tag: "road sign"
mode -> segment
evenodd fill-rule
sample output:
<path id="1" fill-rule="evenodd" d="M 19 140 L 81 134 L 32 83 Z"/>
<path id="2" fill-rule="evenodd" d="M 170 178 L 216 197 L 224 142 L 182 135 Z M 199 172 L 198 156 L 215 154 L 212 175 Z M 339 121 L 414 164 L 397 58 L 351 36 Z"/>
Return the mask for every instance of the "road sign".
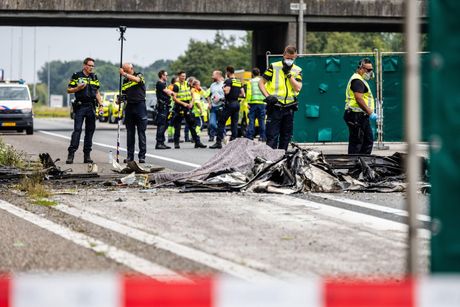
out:
<path id="1" fill-rule="evenodd" d="M 290 9 L 296 11 L 300 10 L 300 3 L 290 3 Z M 302 10 L 306 10 L 306 4 L 304 3 L 302 3 Z"/>

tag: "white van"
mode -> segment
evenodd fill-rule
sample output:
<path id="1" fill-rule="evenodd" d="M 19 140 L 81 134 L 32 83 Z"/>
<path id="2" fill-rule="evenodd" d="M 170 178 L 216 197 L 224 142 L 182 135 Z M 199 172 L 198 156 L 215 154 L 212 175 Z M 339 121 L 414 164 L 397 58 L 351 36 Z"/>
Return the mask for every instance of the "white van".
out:
<path id="1" fill-rule="evenodd" d="M 0 81 L 0 130 L 15 130 L 22 133 L 25 130 L 28 135 L 33 134 L 33 121 L 32 102 L 37 102 L 37 99 L 32 100 L 28 86 L 22 81 L 10 81 L 6 80 L 4 81 Z"/>

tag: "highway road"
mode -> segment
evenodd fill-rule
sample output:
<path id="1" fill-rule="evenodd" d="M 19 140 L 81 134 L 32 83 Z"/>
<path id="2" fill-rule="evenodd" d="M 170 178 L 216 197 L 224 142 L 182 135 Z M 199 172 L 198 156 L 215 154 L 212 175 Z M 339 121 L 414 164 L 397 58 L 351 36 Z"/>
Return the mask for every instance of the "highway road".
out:
<path id="1" fill-rule="evenodd" d="M 122 188 L 80 185 L 76 183 L 63 190 L 51 185 L 57 206 L 47 207 L 33 205 L 22 193 L 11 186 L 1 185 L 0 218 L 0 271 L 68 271 L 77 270 L 135 272 L 149 275 L 157 279 L 183 279 L 190 275 L 224 273 L 246 280 L 294 278 L 304 276 L 358 276 L 363 277 L 382 276 L 401 277 L 404 273 L 407 228 L 404 195 L 400 193 L 353 193 L 286 195 L 242 193 L 182 193 L 174 189 L 141 190 L 137 188 Z M 0 138 L 34 158 L 41 152 L 49 152 L 53 158 L 65 159 L 73 122 L 67 119 L 35 119 L 35 135 L 0 132 Z M 206 162 L 216 153 L 210 149 L 194 149 L 192 143 L 181 143 L 181 149 L 154 150 L 155 129 L 149 128 L 147 132 L 148 146 L 147 163 L 163 166 L 168 170 L 181 171 L 190 170 Z M 111 173 L 107 155 L 116 145 L 116 126 L 99 122 L 94 139 L 93 159 L 98 163 L 101 173 Z M 420 213 L 420 272 L 428 271 L 430 226 L 428 195 L 419 194 Z M 72 167 L 75 172 L 85 170 L 81 149 Z M 344 146 L 315 146 L 328 152 L 344 153 Z M 122 129 L 121 147 L 125 148 L 125 133 Z"/>

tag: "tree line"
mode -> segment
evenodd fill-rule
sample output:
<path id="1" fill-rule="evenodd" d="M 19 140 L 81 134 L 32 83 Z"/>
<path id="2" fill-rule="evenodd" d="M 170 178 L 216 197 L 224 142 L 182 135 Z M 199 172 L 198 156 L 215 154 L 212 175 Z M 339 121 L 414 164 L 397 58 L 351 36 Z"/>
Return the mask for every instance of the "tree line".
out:
<path id="1" fill-rule="evenodd" d="M 185 52 L 175 60 L 167 60 L 161 59 L 146 67 L 134 64 L 135 70 L 143 73 L 147 82 L 147 88 L 153 88 L 158 78 L 156 73 L 163 68 L 173 75 L 180 70 L 186 71 L 188 75 L 198 78 L 205 85 L 212 83 L 211 76 L 212 71 L 216 69 L 225 70 L 226 65 L 231 65 L 238 69 L 251 70 L 252 33 L 248 31 L 243 37 L 239 38 L 232 36 L 226 37 L 221 31 L 217 31 L 212 41 L 199 41 L 191 39 Z M 375 48 L 385 51 L 403 51 L 403 35 L 398 33 L 362 33 L 340 32 L 308 32 L 306 36 L 306 53 L 337 53 L 360 52 L 370 52 Z M 50 61 L 50 94 L 66 95 L 66 90 L 69 79 L 74 72 L 81 70 L 82 66 L 81 60 L 73 61 Z M 96 66 L 96 73 L 101 83 L 101 91 L 107 91 L 117 90 L 119 81 L 118 64 L 95 58 Z M 48 71 L 48 62 L 38 71 L 38 77 L 41 83 L 37 87 L 37 91 L 40 101 L 44 102 L 48 101 L 47 93 Z M 426 36 L 422 36 L 422 48 L 426 50 Z"/>

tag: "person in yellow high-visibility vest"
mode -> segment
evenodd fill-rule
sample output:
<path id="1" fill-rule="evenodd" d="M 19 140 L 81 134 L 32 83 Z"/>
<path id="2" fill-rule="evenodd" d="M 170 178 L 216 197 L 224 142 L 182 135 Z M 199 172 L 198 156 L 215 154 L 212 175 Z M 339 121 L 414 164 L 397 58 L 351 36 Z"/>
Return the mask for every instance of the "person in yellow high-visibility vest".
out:
<path id="1" fill-rule="evenodd" d="M 373 138 L 372 129 L 370 124 L 370 120 L 376 120 L 377 116 L 374 110 L 374 99 L 369 85 L 367 81 L 374 78 L 372 62 L 367 58 L 363 58 L 359 62 L 356 72 L 351 77 L 347 85 L 346 92 L 344 119 L 349 129 L 349 137 L 348 154 L 371 154 L 373 146 Z"/>
<path id="2" fill-rule="evenodd" d="M 290 141 L 293 133 L 294 119 L 294 113 L 298 108 L 297 97 L 302 87 L 302 69 L 293 63 L 297 57 L 297 49 L 293 46 L 287 46 L 284 51 L 282 61 L 274 62 L 270 66 L 265 72 L 259 82 L 259 87 L 265 98 L 264 100 L 267 104 L 266 109 L 267 113 L 266 128 L 267 145 L 275 149 L 282 149 L 287 150 Z"/>
<path id="3" fill-rule="evenodd" d="M 247 82 L 246 99 L 247 104 L 248 102 L 249 114 L 248 113 L 249 122 L 246 137 L 252 140 L 255 134 L 255 120 L 258 119 L 259 129 L 259 140 L 265 142 L 266 142 L 265 129 L 265 118 L 266 116 L 265 97 L 260 90 L 259 86 L 260 78 L 261 80 L 259 68 L 255 67 L 252 71 L 252 79 Z"/>
<path id="4" fill-rule="evenodd" d="M 186 74 L 184 71 L 180 71 L 178 74 L 179 81 L 174 84 L 173 91 L 174 93 L 172 97 L 175 103 L 174 108 L 174 117 L 173 121 L 174 125 L 174 147 L 179 150 L 180 146 L 179 143 L 180 137 L 180 133 L 182 120 L 185 120 L 186 124 L 188 124 L 195 144 L 194 148 L 204 148 L 208 147 L 200 141 L 200 137 L 195 130 L 196 126 L 195 121 L 191 113 L 191 109 L 193 108 L 191 90 L 186 80 Z"/>

